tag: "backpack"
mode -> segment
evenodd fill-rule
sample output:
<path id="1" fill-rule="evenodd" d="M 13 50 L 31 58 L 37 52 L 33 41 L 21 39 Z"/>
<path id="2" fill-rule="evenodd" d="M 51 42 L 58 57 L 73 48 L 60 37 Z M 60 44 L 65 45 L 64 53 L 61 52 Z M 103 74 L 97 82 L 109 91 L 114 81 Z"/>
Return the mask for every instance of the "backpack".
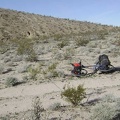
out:
<path id="1" fill-rule="evenodd" d="M 111 63 L 107 55 L 103 54 L 104 55 L 100 55 L 98 59 L 97 65 L 99 66 L 98 69 L 99 70 L 108 70 L 110 65 L 111 65 Z"/>

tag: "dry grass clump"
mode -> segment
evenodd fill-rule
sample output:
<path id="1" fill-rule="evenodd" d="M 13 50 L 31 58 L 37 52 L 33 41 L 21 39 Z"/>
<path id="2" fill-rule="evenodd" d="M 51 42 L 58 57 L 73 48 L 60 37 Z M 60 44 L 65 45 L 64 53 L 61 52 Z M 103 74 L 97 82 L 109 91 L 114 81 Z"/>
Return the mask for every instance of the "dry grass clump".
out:
<path id="1" fill-rule="evenodd" d="M 9 50 L 10 49 L 10 45 L 5 41 L 0 41 L 0 53 L 3 54 Z"/>
<path id="2" fill-rule="evenodd" d="M 113 44 L 117 45 L 115 46 L 120 46 L 120 39 L 116 40 Z"/>
<path id="3" fill-rule="evenodd" d="M 44 110 L 44 109 L 41 102 L 39 97 L 36 97 L 33 102 L 33 106 L 32 117 L 31 116 L 32 120 L 39 120 L 44 119 L 42 117 L 42 113 Z"/>
<path id="4" fill-rule="evenodd" d="M 28 55 L 26 59 L 28 61 L 33 62 L 38 60 L 38 58 L 35 52 L 34 51 Z"/>
<path id="5" fill-rule="evenodd" d="M 55 111 L 60 109 L 61 107 L 61 103 L 57 102 L 58 103 L 55 103 L 51 105 L 50 105 L 49 109 Z"/>
<path id="6" fill-rule="evenodd" d="M 50 63 L 50 65 L 40 64 L 36 66 L 32 67 L 29 67 L 27 71 L 28 71 L 29 75 L 29 78 L 33 80 L 46 79 L 48 79 L 58 77 L 64 77 L 64 73 L 60 71 L 59 72 L 56 68 L 58 63 L 54 62 L 56 63 Z"/>
<path id="7" fill-rule="evenodd" d="M 10 118 L 10 116 L 8 115 L 4 117 L 0 117 L 0 120 L 9 120 Z"/>
<path id="8" fill-rule="evenodd" d="M 110 33 L 106 30 L 102 30 L 98 32 L 98 38 L 101 39 L 105 39 L 105 36 L 109 34 Z"/>
<path id="9" fill-rule="evenodd" d="M 118 101 L 120 100 L 117 101 L 113 95 L 108 95 L 104 97 L 103 100 L 94 107 L 93 107 L 92 111 L 93 109 L 92 113 L 94 114 L 91 116 L 91 120 L 114 120 L 112 119 L 117 120 L 119 119 L 117 118 L 120 113 L 120 105 Z M 114 119 L 115 118 L 117 119 Z"/>
<path id="10" fill-rule="evenodd" d="M 18 83 L 18 79 L 14 77 L 9 77 L 6 79 L 6 83 L 5 83 L 7 87 L 11 87 L 16 85 Z"/>
<path id="11" fill-rule="evenodd" d="M 88 44 L 89 42 L 89 40 L 82 38 L 78 39 L 76 39 L 75 42 L 76 45 L 79 46 L 84 46 Z"/>
<path id="12" fill-rule="evenodd" d="M 57 44 L 58 48 L 63 48 L 63 47 L 68 45 L 68 41 L 61 41 L 61 42 Z"/>
<path id="13" fill-rule="evenodd" d="M 54 40 L 58 41 L 62 39 L 63 37 L 63 35 L 59 34 L 54 34 L 53 38 L 54 36 Z"/>
<path id="14" fill-rule="evenodd" d="M 57 49 L 53 49 L 52 54 L 52 58 L 55 60 L 59 61 L 64 60 L 68 60 L 73 58 L 73 56 L 75 56 L 76 51 L 74 47 L 72 46 L 67 46 L 63 48 L 64 49 L 59 50 L 56 48 Z"/>
<path id="15" fill-rule="evenodd" d="M 75 51 L 74 48 L 69 47 L 64 50 L 62 51 L 64 51 L 63 55 L 63 59 L 67 60 L 71 58 L 75 55 Z"/>
<path id="16" fill-rule="evenodd" d="M 112 119 L 116 114 L 116 110 L 114 106 L 108 103 L 101 103 L 97 104 L 93 111 L 93 117 L 92 115 L 91 120 L 112 120 Z"/>
<path id="17" fill-rule="evenodd" d="M 4 69 L 3 65 L 0 65 L 0 74 L 2 74 L 4 70 Z"/>
<path id="18" fill-rule="evenodd" d="M 30 79 L 35 80 L 37 80 L 37 77 L 40 72 L 40 68 L 38 67 L 35 68 L 29 67 L 28 70 L 30 77 Z"/>
<path id="19" fill-rule="evenodd" d="M 47 68 L 47 69 L 43 71 L 44 77 L 46 78 L 59 77 L 59 74 L 57 70 L 56 69 L 58 63 L 55 62 L 55 63 L 50 64 Z"/>

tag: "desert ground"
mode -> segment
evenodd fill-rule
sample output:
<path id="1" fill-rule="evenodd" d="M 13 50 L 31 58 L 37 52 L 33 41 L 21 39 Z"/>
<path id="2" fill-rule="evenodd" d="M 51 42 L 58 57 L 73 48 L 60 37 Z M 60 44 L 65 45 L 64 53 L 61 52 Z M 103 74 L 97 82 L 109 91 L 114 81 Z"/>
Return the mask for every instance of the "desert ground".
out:
<path id="1" fill-rule="evenodd" d="M 115 44 L 115 40 L 120 42 L 120 32 L 112 32 L 105 36 L 104 40 L 100 39 L 91 40 L 89 43 L 84 46 L 76 46 L 71 38 L 70 42 L 69 40 L 69 45 L 65 45 L 64 47 L 60 48 L 58 46 L 59 41 L 52 41 L 44 43 L 39 43 L 34 46 L 36 52 L 38 57 L 38 61 L 31 62 L 25 60 L 25 56 L 17 55 L 16 49 L 12 46 L 10 50 L 0 54 L 0 119 L 3 120 L 39 120 L 37 119 L 44 120 L 108 120 L 107 118 L 105 119 L 105 114 L 109 118 L 108 116 L 113 115 L 112 117 L 115 117 L 117 113 L 116 109 L 116 105 L 120 105 L 119 100 L 120 102 L 120 72 L 118 71 L 111 73 L 107 74 L 103 74 L 95 73 L 94 75 L 81 77 L 63 76 L 66 74 L 70 75 L 73 68 L 69 63 L 75 62 L 79 62 L 80 59 L 83 65 L 87 66 L 94 65 L 99 55 L 103 54 L 107 54 L 113 66 L 120 66 L 120 49 L 119 45 Z M 72 87 L 76 87 L 81 84 L 85 88 L 86 96 L 81 102 L 78 106 L 73 106 L 70 102 L 66 101 L 64 97 L 61 97 L 61 92 L 68 86 Z M 51 70 L 48 71 L 48 66 L 52 65 L 56 63 L 55 71 L 59 72 L 58 76 L 54 76 Z M 10 83 L 7 83 L 8 79 L 12 77 L 17 79 L 17 81 L 14 85 Z M 35 113 L 35 108 L 40 107 L 37 115 Z M 92 67 L 91 69 L 86 69 L 90 72 L 93 71 Z M 116 118 L 116 120 L 119 120 L 120 118 Z M 101 113 L 97 112 L 98 109 Z M 34 70 L 36 70 L 35 75 Z M 39 116 L 38 119 L 36 116 Z"/>

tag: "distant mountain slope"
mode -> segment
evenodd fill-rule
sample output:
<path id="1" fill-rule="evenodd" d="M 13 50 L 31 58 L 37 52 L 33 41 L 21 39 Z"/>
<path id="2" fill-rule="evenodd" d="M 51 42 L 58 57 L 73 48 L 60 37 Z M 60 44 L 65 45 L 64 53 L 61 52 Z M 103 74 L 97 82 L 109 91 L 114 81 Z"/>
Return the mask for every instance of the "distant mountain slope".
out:
<path id="1" fill-rule="evenodd" d="M 18 38 L 28 37 L 33 38 L 38 38 L 41 36 L 50 36 L 68 34 L 76 34 L 83 33 L 89 31 L 93 32 L 94 31 L 106 30 L 110 30 L 114 27 L 105 25 L 91 23 L 87 22 L 76 21 L 74 20 L 64 19 L 56 18 L 48 16 L 45 16 L 33 14 L 22 12 L 12 10 L 4 9 L 0 8 L 0 40 Z"/>

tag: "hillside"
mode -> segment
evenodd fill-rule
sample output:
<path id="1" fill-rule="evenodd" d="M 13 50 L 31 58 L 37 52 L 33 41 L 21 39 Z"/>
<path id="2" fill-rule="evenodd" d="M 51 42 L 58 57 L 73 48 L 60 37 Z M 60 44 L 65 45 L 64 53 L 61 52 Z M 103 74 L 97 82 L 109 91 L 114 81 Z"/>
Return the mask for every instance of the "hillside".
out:
<path id="1" fill-rule="evenodd" d="M 113 26 L 110 26 L 98 24 L 86 22 L 78 21 L 73 20 L 56 18 L 48 16 L 45 16 L 33 14 L 17 11 L 5 9 L 0 8 L 0 40 L 5 39 L 12 39 L 28 37 L 31 38 L 39 38 L 42 36 L 49 36 L 62 35 L 77 34 L 89 32 L 90 32 L 109 31 L 115 29 Z"/>

